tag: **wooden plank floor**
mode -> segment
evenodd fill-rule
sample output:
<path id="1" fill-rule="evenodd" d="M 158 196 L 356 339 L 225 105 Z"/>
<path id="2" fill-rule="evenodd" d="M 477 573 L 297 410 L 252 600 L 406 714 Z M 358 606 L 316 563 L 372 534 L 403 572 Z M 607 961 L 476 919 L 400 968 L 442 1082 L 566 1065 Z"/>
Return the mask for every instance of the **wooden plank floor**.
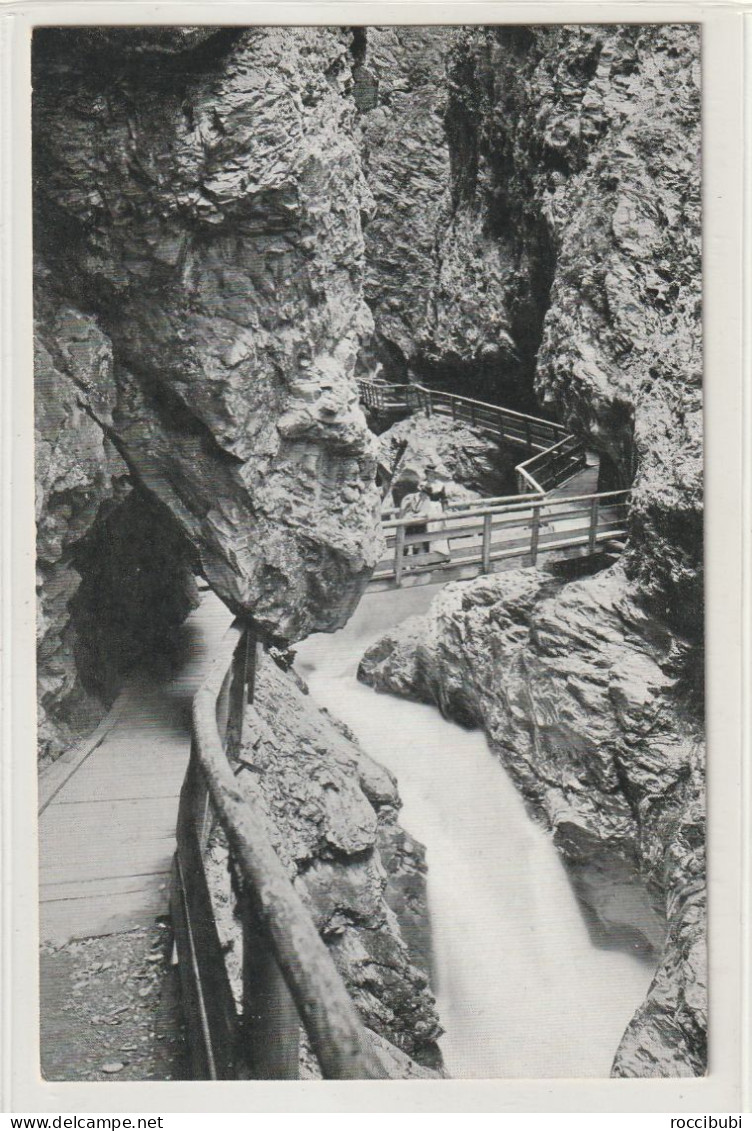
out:
<path id="1" fill-rule="evenodd" d="M 53 795 L 39 817 L 40 883 L 40 927 L 42 940 L 60 944 L 72 939 L 114 933 L 146 923 L 167 909 L 170 864 L 173 852 L 178 797 L 190 751 L 190 702 L 233 615 L 212 593 L 206 593 L 201 605 L 183 625 L 179 669 L 171 678 L 156 680 L 143 673 L 134 677 L 118 703 L 119 717 L 98 746 L 83 759 Z"/>
<path id="2" fill-rule="evenodd" d="M 569 498 L 597 493 L 599 473 L 599 460 L 597 455 L 588 453 L 588 465 L 576 473 L 561 486 L 552 490 L 548 494 L 548 498 Z"/>

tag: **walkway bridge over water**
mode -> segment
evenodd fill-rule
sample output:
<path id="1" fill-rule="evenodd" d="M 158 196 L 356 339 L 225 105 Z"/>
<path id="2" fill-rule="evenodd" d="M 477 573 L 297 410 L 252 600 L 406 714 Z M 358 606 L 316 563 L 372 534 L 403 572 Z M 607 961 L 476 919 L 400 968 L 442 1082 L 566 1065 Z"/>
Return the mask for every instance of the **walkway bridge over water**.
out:
<path id="1" fill-rule="evenodd" d="M 359 381 L 361 403 L 382 419 L 393 421 L 415 413 L 443 416 L 490 436 L 500 444 L 517 448 L 525 458 L 516 466 L 518 494 L 447 506 L 443 521 L 430 523 L 428 534 L 408 532 L 416 523 L 415 517 L 400 519 L 394 511 L 384 513 L 383 525 L 389 555 L 377 565 L 368 588 L 376 590 L 440 581 L 461 580 L 523 565 L 535 566 L 546 560 L 590 556 L 601 551 L 620 552 L 627 534 L 629 491 L 597 492 L 598 466 L 580 439 L 567 433 L 560 424 L 497 406 L 416 385 L 391 385 Z M 449 541 L 449 561 L 430 549 L 431 527 L 435 538 Z"/>
<path id="2" fill-rule="evenodd" d="M 171 908 L 195 1079 L 296 1079 L 299 1071 L 300 1033 L 304 1029 L 326 1079 L 375 1079 L 387 1075 L 383 1063 L 357 1013 L 330 954 L 268 838 L 252 802 L 239 788 L 234 773 L 246 726 L 252 726 L 254 673 L 263 642 L 248 624 L 235 620 L 211 594 L 187 624 L 188 635 L 200 624 L 201 632 L 188 651 L 193 659 L 179 677 L 130 685 L 93 738 L 57 761 L 40 782 L 40 838 L 41 937 L 59 942 L 131 928 Z M 594 493 L 595 473 L 581 444 L 555 423 L 417 386 L 385 386 L 362 382 L 361 395 L 365 404 L 395 416 L 421 410 L 453 417 L 520 448 L 525 458 L 517 467 L 521 495 L 449 507 L 440 537 L 450 541 L 451 559 L 441 563 L 429 549 L 408 556 L 404 552 L 427 537 L 406 533 L 407 522 L 387 512 L 383 522 L 389 556 L 376 566 L 371 591 L 472 576 L 515 565 L 619 549 L 626 534 L 627 492 Z M 204 862 L 210 831 L 220 825 L 227 839 L 242 931 L 242 1007 L 236 1005 L 217 930 Z"/>

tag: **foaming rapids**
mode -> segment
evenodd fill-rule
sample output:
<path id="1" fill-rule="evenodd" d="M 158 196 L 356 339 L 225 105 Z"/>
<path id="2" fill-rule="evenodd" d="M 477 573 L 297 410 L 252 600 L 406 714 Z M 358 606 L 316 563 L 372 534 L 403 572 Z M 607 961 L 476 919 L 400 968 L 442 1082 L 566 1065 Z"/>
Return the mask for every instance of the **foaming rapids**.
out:
<path id="1" fill-rule="evenodd" d="M 637 953 L 595 947 L 551 837 L 530 820 L 520 796 L 499 761 L 491 754 L 482 731 L 467 731 L 444 719 L 437 709 L 379 694 L 356 681 L 357 665 L 367 647 L 389 627 L 427 608 L 436 590 L 425 588 L 366 596 L 346 628 L 335 634 L 313 636 L 298 647 L 297 667 L 318 704 L 346 722 L 368 753 L 396 774 L 403 803 L 401 824 L 426 846 L 433 953 L 432 979 L 445 1035 L 440 1042 L 449 1075 L 458 1078 L 608 1076 L 620 1036 L 648 989 L 656 964 Z"/>

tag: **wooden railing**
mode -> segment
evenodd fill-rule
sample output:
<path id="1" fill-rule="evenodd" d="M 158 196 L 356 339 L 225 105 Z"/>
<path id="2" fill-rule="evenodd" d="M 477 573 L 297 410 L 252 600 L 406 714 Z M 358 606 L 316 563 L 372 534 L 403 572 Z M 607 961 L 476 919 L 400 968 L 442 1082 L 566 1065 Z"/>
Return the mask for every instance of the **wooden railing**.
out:
<path id="1" fill-rule="evenodd" d="M 437 390 L 418 384 L 382 384 L 365 380 L 358 380 L 361 403 L 376 412 L 391 415 L 422 410 L 429 415 L 441 415 L 465 423 L 478 430 L 490 432 L 497 438 L 522 447 L 531 454 L 547 449 L 567 436 L 567 432 L 560 424 L 500 406 Z"/>
<path id="2" fill-rule="evenodd" d="M 499 406 L 436 390 L 417 384 L 385 384 L 364 380 L 358 380 L 360 401 L 375 413 L 393 417 L 420 410 L 429 415 L 442 415 L 470 425 L 473 429 L 490 433 L 496 440 L 522 447 L 529 457 L 515 468 L 519 494 L 544 494 L 561 483 L 586 465 L 585 447 L 581 440 L 569 434 L 561 424 Z"/>
<path id="3" fill-rule="evenodd" d="M 521 494 L 531 493 L 542 494 L 554 489 L 587 465 L 586 451 L 583 442 L 570 434 L 560 441 L 544 451 L 538 453 L 516 467 L 518 489 Z"/>
<path id="4" fill-rule="evenodd" d="M 297 1079 L 299 1072 L 300 1026 L 304 1027 L 325 1079 L 382 1079 L 386 1074 L 329 953 L 264 830 L 263 819 L 251 797 L 237 786 L 232 764 L 242 745 L 244 719 L 253 718 L 252 700 L 257 648 L 252 631 L 236 620 L 225 637 L 206 680 L 194 698 L 191 759 L 180 797 L 171 904 L 194 1079 Z M 242 1006 L 238 1012 L 215 919 L 205 861 L 210 833 L 219 825 L 229 846 L 231 872 L 242 925 Z"/>
<path id="5" fill-rule="evenodd" d="M 464 578 L 495 572 L 517 560 L 535 566 L 542 555 L 554 553 L 561 558 L 594 554 L 604 544 L 621 540 L 627 533 L 629 491 L 615 491 L 568 498 L 516 498 L 496 504 L 489 499 L 474 507 L 467 505 L 446 511 L 443 517 L 423 519 L 418 516 L 388 519 L 383 524 L 389 556 L 378 563 L 370 581 L 370 590 L 402 587 L 437 573 Z M 449 542 L 448 556 L 439 553 L 432 547 L 439 542 Z M 420 529 L 408 533 L 410 527 Z"/>
<path id="6" fill-rule="evenodd" d="M 517 494 L 515 495 L 497 496 L 448 501 L 444 505 L 444 513 L 453 516 L 457 516 L 469 511 L 476 511 L 480 508 L 484 509 L 497 507 L 507 504 L 512 504 L 525 502 L 529 507 L 530 499 L 529 495 L 524 496 Z M 389 522 L 400 518 L 400 508 L 391 507 L 381 510 L 382 527 Z M 414 516 L 410 521 L 416 522 L 421 520 Z"/>
<path id="7" fill-rule="evenodd" d="M 360 400 L 363 405 L 374 412 L 384 415 L 399 415 L 413 410 L 418 405 L 408 404 L 408 395 L 407 391 L 414 387 L 403 384 L 392 384 L 359 380 L 358 383 Z"/>

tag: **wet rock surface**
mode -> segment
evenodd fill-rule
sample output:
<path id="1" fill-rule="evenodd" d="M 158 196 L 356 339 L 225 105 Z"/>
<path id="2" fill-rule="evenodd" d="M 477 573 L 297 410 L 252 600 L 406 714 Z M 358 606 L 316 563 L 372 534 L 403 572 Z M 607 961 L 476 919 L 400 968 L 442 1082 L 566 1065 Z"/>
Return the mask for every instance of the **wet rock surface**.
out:
<path id="1" fill-rule="evenodd" d="M 420 1068 L 438 1070 L 442 1061 L 435 1041 L 441 1032 L 428 982 L 428 938 L 424 849 L 398 825 L 399 796 L 393 776 L 360 749 L 346 727 L 310 701 L 296 681 L 267 658 L 258 671 L 254 707 L 247 710 L 247 739 L 240 758 L 236 776 L 265 821 L 269 837 L 304 900 L 341 973 L 366 1026 L 382 1038 L 382 1049 L 397 1075 L 420 1075 Z M 216 836 L 210 854 L 212 888 L 236 993 L 240 994 L 239 932 L 222 836 Z"/>
<path id="2" fill-rule="evenodd" d="M 445 76 L 446 60 L 456 33 L 451 27 L 368 27 L 363 35 L 363 66 L 376 85 L 376 98 L 359 116 L 364 174 L 373 200 L 364 229 L 366 256 L 365 296 L 375 319 L 375 336 L 365 356 L 381 366 L 387 379 L 405 380 L 408 363 L 415 358 L 432 322 L 436 269 L 436 235 L 448 207 L 450 156 L 445 134 L 444 117 L 448 94 Z"/>
<path id="3" fill-rule="evenodd" d="M 480 725 L 527 802 L 532 815 L 547 826 L 569 867 L 575 888 L 594 919 L 595 941 L 661 948 L 667 935 L 657 979 L 616 1054 L 616 1075 L 690 1075 L 704 1071 L 705 990 L 704 873 L 702 730 L 678 699 L 679 644 L 670 632 L 660 629 L 628 591 L 622 571 L 617 567 L 589 579 L 565 584 L 545 572 L 529 569 L 447 586 L 434 601 L 427 615 L 404 622 L 371 647 L 360 664 L 359 677 L 377 689 L 436 703 L 445 714 L 466 725 Z"/>
<path id="4" fill-rule="evenodd" d="M 35 453 L 37 548 L 37 579 L 38 739 L 40 755 L 44 760 L 56 757 L 81 733 L 97 724 L 104 707 L 103 701 L 83 688 L 75 661 L 77 637 L 70 615 L 70 605 L 80 586 L 82 576 L 74 558 L 77 546 L 95 525 L 103 507 L 128 493 L 127 469 L 109 438 L 88 414 L 80 394 L 80 381 L 86 382 L 104 420 L 110 415 L 115 402 L 111 345 L 94 320 L 68 308 L 49 320 L 51 335 L 38 336 L 35 345 L 36 386 L 35 405 Z"/>

